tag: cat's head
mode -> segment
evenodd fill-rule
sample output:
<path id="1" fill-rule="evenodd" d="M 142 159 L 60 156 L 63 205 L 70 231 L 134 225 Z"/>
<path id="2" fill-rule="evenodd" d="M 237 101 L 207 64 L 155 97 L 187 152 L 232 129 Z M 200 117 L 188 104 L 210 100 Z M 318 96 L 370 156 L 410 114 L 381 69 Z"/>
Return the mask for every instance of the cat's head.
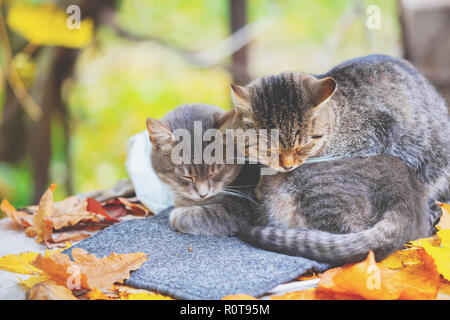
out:
<path id="1" fill-rule="evenodd" d="M 196 153 L 203 153 L 210 142 L 203 142 L 198 149 L 195 149 L 195 138 L 202 142 L 202 136 L 195 137 L 193 125 L 194 121 L 201 122 L 202 126 L 201 136 L 208 129 L 223 129 L 232 118 L 233 112 L 226 113 L 221 109 L 217 107 L 201 105 L 185 105 L 174 110 L 161 120 L 147 118 L 146 125 L 152 145 L 152 153 L 151 160 L 154 171 L 164 184 L 171 188 L 175 197 L 182 197 L 197 201 L 203 201 L 221 192 L 223 187 L 232 182 L 239 175 L 242 165 L 227 164 L 223 161 L 215 161 L 207 164 L 202 157 L 200 164 L 196 164 L 194 157 Z M 177 129 L 183 129 L 190 133 L 190 150 L 181 148 L 184 138 L 177 138 L 173 131 Z"/>
<path id="2" fill-rule="evenodd" d="M 270 130 L 279 129 L 279 143 L 272 152 L 278 152 L 276 156 L 266 157 L 266 153 L 270 151 L 270 145 L 267 146 L 267 150 L 261 150 L 261 144 L 249 147 L 246 151 L 248 157 L 254 159 L 257 155 L 260 162 L 278 171 L 284 172 L 296 168 L 309 158 L 319 155 L 324 149 L 327 141 L 333 129 L 334 117 L 329 101 L 336 89 L 336 81 L 329 77 L 322 79 L 318 79 L 310 75 L 294 72 L 286 72 L 278 75 L 261 78 L 256 80 L 244 87 L 232 85 L 231 95 L 235 111 L 235 127 L 247 129 L 255 129 L 258 133 L 262 129 Z"/>

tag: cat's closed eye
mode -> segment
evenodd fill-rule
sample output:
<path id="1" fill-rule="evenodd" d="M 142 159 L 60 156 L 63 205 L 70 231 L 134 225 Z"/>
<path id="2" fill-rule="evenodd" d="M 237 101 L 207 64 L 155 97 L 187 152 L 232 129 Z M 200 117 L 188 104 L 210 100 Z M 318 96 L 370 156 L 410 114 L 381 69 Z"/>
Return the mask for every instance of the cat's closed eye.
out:
<path id="1" fill-rule="evenodd" d="M 314 135 L 310 137 L 313 139 L 318 139 L 323 137 L 323 135 Z"/>

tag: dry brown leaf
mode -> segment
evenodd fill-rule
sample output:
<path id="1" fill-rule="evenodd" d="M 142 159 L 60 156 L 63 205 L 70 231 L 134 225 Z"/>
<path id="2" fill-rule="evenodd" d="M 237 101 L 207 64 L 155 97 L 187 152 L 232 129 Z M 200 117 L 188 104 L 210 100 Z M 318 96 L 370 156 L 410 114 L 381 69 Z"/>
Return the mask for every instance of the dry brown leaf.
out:
<path id="1" fill-rule="evenodd" d="M 32 225 L 28 226 L 25 231 L 25 234 L 30 237 L 37 237 L 36 242 L 40 243 L 44 242 L 49 248 L 61 247 L 65 246 L 64 242 L 71 241 L 79 241 L 90 236 L 91 234 L 79 232 L 61 233 L 57 235 L 53 235 L 53 230 L 57 230 L 74 226 L 82 222 L 88 221 L 92 223 L 99 223 L 105 220 L 103 216 L 87 210 L 88 204 L 88 200 L 83 200 L 77 197 L 70 197 L 62 201 L 54 203 L 53 192 L 57 185 L 51 185 L 42 197 L 40 201 L 33 219 Z"/>
<path id="2" fill-rule="evenodd" d="M 26 233 L 28 235 L 32 234 L 37 236 L 36 242 L 40 243 L 49 241 L 52 237 L 52 231 L 53 227 L 52 223 L 47 219 L 53 214 L 53 207 L 54 203 L 53 194 L 56 185 L 52 184 L 42 197 L 39 203 L 38 212 L 34 216 L 33 225 L 27 228 Z"/>
<path id="3" fill-rule="evenodd" d="M 124 205 L 126 209 L 130 210 L 133 214 L 137 215 L 142 216 L 142 215 L 147 216 L 152 213 L 148 208 L 141 204 L 132 202 L 127 200 L 127 199 L 122 197 L 118 197 L 118 201 L 119 201 Z"/>
<path id="4" fill-rule="evenodd" d="M 56 253 L 47 257 L 40 255 L 33 264 L 35 266 L 51 276 L 54 281 L 60 284 L 69 286 L 67 281 L 78 281 L 80 288 L 106 290 L 110 289 L 116 282 L 120 283 L 129 278 L 130 272 L 137 269 L 147 260 L 147 256 L 143 253 L 118 254 L 112 253 L 109 257 L 99 258 L 92 254 L 87 254 L 87 252 L 76 247 L 72 252 L 73 262 L 67 255 L 60 253 Z M 75 272 L 78 278 L 74 279 Z"/>
<path id="5" fill-rule="evenodd" d="M 30 227 L 33 223 L 33 215 L 27 213 L 23 211 L 18 211 L 10 204 L 8 200 L 4 199 L 3 199 L 0 205 L 0 210 L 2 211 L 15 222 L 19 225 L 25 228 Z"/>
<path id="6" fill-rule="evenodd" d="M 42 282 L 33 286 L 26 294 L 26 299 L 29 300 L 78 300 L 72 293 L 72 291 L 65 287 L 60 285 L 58 285 L 53 282 Z"/>
<path id="7" fill-rule="evenodd" d="M 68 227 L 73 226 L 83 221 L 100 222 L 105 219 L 93 212 L 88 211 L 88 200 L 83 200 L 75 196 L 73 196 L 59 202 L 54 203 L 54 210 L 52 215 L 50 218 L 53 224 L 53 228 L 57 230 Z"/>

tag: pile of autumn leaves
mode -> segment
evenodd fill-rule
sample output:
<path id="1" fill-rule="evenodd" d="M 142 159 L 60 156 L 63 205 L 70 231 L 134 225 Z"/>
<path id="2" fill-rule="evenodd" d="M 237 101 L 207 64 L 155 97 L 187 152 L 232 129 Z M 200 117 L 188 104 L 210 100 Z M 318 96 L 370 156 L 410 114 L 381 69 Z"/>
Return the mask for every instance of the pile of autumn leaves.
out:
<path id="1" fill-rule="evenodd" d="M 407 245 L 405 249 L 397 251 L 383 261 L 377 263 L 372 252 L 361 262 L 331 269 L 319 275 L 301 276 L 298 280 L 318 278 L 318 287 L 271 297 L 273 299 L 325 300 L 348 299 L 450 299 L 450 204 L 440 204 L 443 214 L 436 235 L 430 238 L 416 240 Z M 122 285 L 123 281 L 129 278 L 130 272 L 139 268 L 148 258 L 144 253 L 119 254 L 113 253 L 108 257 L 98 258 L 78 248 L 72 250 L 72 261 L 61 249 L 41 254 L 31 252 L 0 257 L 0 269 L 32 276 L 28 280 L 20 280 L 20 285 L 27 289 L 27 298 L 35 299 L 171 299 L 146 290 L 138 290 Z M 90 235 L 77 231 L 81 229 L 97 229 L 121 221 L 117 218 L 130 213 L 141 215 L 149 212 L 143 206 L 124 199 L 117 199 L 101 204 L 92 199 L 83 200 L 75 196 L 54 204 L 53 193 L 55 186 L 51 186 L 43 196 L 38 206 L 28 208 L 23 211 L 17 211 L 4 199 L 0 209 L 25 229 L 27 236 L 36 237 L 37 242 L 46 244 L 50 248 L 57 246 L 71 246 L 64 241 L 77 241 Z M 243 294 L 224 297 L 224 299 L 257 299 Z M 55 234 L 57 230 L 69 231 Z M 26 212 L 31 211 L 33 215 Z"/>
<path id="2" fill-rule="evenodd" d="M 114 253 L 101 259 L 81 249 L 75 248 L 72 252 L 73 261 L 60 249 L 42 254 L 31 252 L 27 252 L 19 254 L 11 254 L 0 258 L 0 269 L 32 276 L 25 280 L 21 280 L 19 284 L 27 290 L 26 297 L 30 299 L 74 300 L 79 299 L 171 299 L 148 291 L 135 289 L 118 285 L 130 277 L 130 272 L 137 269 L 147 260 L 147 256 L 143 253 L 118 254 Z M 18 224 L 24 228 L 27 236 L 36 238 L 36 242 L 45 244 L 48 248 L 61 247 L 70 248 L 68 241 L 78 241 L 91 235 L 80 230 L 95 231 L 116 222 L 120 222 L 119 218 L 130 214 L 140 217 L 149 213 L 148 209 L 141 205 L 122 198 L 110 200 L 102 204 L 93 199 L 82 199 L 75 196 L 66 199 L 60 202 L 54 202 L 53 193 L 56 186 L 52 185 L 43 195 L 38 206 L 16 210 L 6 199 L 1 202 L 0 209 Z M 61 230 L 65 232 L 53 233 Z"/>

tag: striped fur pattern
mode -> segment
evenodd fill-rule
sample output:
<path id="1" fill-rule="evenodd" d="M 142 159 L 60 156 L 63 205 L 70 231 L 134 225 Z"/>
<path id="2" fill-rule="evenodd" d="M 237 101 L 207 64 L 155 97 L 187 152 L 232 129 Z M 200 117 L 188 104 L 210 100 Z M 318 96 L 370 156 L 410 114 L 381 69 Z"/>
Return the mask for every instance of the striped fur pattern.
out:
<path id="1" fill-rule="evenodd" d="M 297 72 L 287 72 L 258 79 L 243 87 L 233 86 L 232 95 L 236 113 L 235 126 L 259 129 L 280 129 L 279 163 L 261 160 L 264 164 L 281 172 L 286 172 L 299 166 L 311 157 L 334 157 L 339 156 L 354 157 L 385 154 L 396 156 L 415 172 L 426 188 L 431 209 L 429 217 L 432 223 L 437 223 L 442 212 L 433 205 L 435 199 L 444 202 L 450 202 L 450 164 L 449 160 L 450 148 L 450 119 L 446 103 L 436 90 L 409 62 L 381 55 L 371 55 L 342 63 L 323 75 L 313 75 Z"/>
<path id="2" fill-rule="evenodd" d="M 261 209 L 265 214 L 267 226 L 244 227 L 239 234 L 240 238 L 256 246 L 287 254 L 300 256 L 337 265 L 359 261 L 365 258 L 370 250 L 374 251 L 377 260 L 381 260 L 396 250 L 401 249 L 406 242 L 431 235 L 433 230 L 428 218 L 426 190 L 423 183 L 416 177 L 415 173 L 396 157 L 384 155 L 371 157 L 344 159 L 303 165 L 293 171 L 272 176 L 264 176 L 258 188 L 259 196 L 262 202 Z"/>
<path id="3" fill-rule="evenodd" d="M 170 112 L 161 120 L 147 119 L 147 126 L 152 144 L 151 162 L 155 172 L 162 182 L 169 186 L 172 192 L 176 208 L 171 212 L 170 223 L 177 230 L 184 233 L 210 235 L 232 235 L 236 233 L 240 225 L 255 220 L 256 208 L 253 198 L 253 191 L 259 179 L 259 167 L 255 165 L 221 164 L 216 163 L 208 164 L 194 164 L 194 149 L 191 153 L 191 164 L 176 164 L 172 162 L 171 155 L 172 150 L 178 142 L 173 135 L 173 131 L 177 129 L 187 129 L 191 134 L 191 146 L 194 148 L 194 121 L 202 122 L 202 131 L 198 133 L 203 135 L 204 131 L 212 128 L 219 129 L 225 127 L 230 115 L 218 107 L 209 105 L 197 104 L 179 106 Z M 206 145 L 206 141 L 203 146 L 202 153 Z"/>

